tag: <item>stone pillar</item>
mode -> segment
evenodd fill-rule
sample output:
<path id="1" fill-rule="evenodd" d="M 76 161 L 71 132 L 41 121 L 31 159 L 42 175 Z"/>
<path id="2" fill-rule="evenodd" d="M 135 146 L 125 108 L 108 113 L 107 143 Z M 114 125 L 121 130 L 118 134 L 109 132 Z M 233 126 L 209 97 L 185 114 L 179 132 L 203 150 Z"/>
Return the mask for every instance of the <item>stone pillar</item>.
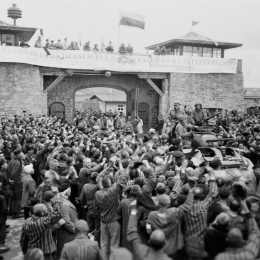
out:
<path id="1" fill-rule="evenodd" d="M 39 67 L 25 64 L 11 63 L 0 63 L 0 117 L 11 117 L 14 115 L 22 115 L 24 109 L 28 114 L 32 114 L 33 116 L 37 116 L 47 114 L 47 95 L 43 93 L 43 80 L 41 74 L 40 76 Z"/>

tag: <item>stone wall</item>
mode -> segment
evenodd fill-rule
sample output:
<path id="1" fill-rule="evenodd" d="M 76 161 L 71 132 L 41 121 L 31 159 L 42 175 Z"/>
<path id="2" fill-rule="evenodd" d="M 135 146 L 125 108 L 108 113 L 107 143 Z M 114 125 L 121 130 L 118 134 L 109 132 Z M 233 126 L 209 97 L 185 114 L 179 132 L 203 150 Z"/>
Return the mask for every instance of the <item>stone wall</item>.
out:
<path id="1" fill-rule="evenodd" d="M 23 110 L 27 111 L 28 114 L 38 115 L 47 114 L 47 95 L 43 93 L 43 81 L 40 75 L 39 71 L 39 67 L 34 66 L 25 64 L 9 63 L 0 63 L 0 117 L 11 116 L 16 115 L 22 115 Z"/>
<path id="2" fill-rule="evenodd" d="M 245 98 L 244 101 L 244 106 L 245 112 L 248 108 L 253 107 L 258 107 L 256 106 L 260 107 L 260 98 L 258 97 L 254 98 Z M 259 91 L 260 93 L 260 88 Z"/>
<path id="3" fill-rule="evenodd" d="M 170 73 L 170 86 L 169 90 L 170 102 L 170 107 L 173 107 L 174 102 L 178 101 L 182 104 L 180 105 L 194 108 L 195 102 L 201 102 L 205 108 L 215 108 L 231 110 L 236 109 L 243 112 L 244 110 L 244 103 L 243 74 L 194 74 L 174 73 Z"/>
<path id="4" fill-rule="evenodd" d="M 56 87 L 48 92 L 48 107 L 52 104 L 56 102 L 60 102 L 65 105 L 65 115 L 66 119 L 71 120 L 73 116 L 73 112 L 75 105 L 75 92 L 80 89 L 89 88 L 102 87 L 115 88 L 124 91 L 127 95 L 127 115 L 131 115 L 134 116 L 135 92 L 136 88 L 139 88 L 139 102 L 146 102 L 149 106 L 149 126 L 154 127 L 156 123 L 158 115 L 158 108 L 159 96 L 151 86 L 143 79 L 139 79 L 138 76 L 130 75 L 113 75 L 109 78 L 102 76 L 83 76 L 76 75 L 64 78 Z M 93 90 L 93 96 L 95 93 L 93 88 Z"/>

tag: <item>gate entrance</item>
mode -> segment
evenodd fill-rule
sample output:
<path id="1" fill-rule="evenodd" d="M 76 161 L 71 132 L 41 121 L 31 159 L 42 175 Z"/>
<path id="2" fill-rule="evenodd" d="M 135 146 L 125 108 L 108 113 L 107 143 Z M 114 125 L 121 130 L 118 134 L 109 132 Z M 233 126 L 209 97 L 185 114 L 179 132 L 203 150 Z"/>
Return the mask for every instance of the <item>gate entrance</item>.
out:
<path id="1" fill-rule="evenodd" d="M 138 104 L 138 116 L 142 119 L 143 123 L 143 129 L 144 133 L 148 132 L 149 124 L 149 105 L 147 103 L 143 102 L 142 102 Z"/>
<path id="2" fill-rule="evenodd" d="M 65 118 L 65 107 L 62 103 L 58 102 L 54 102 L 56 103 L 51 104 L 49 108 L 49 114 L 53 116 L 55 116 L 61 118 Z"/>

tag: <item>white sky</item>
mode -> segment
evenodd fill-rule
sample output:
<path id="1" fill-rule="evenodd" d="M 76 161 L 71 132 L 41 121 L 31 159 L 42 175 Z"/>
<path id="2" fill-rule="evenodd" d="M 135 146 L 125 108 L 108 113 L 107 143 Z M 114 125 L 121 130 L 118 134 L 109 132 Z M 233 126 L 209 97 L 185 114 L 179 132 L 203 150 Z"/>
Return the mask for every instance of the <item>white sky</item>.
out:
<path id="1" fill-rule="evenodd" d="M 83 43 L 89 40 L 92 46 L 96 43 L 100 46 L 102 34 L 106 45 L 110 39 L 117 49 L 118 39 L 118 28 L 119 10 L 125 10 L 146 15 L 146 29 L 144 30 L 124 26 L 120 26 L 120 43 L 126 43 L 130 42 L 134 48 L 135 52 L 144 52 L 144 47 L 149 45 L 168 40 L 184 35 L 190 31 L 192 20 L 201 22 L 193 28 L 194 31 L 205 36 L 219 41 L 239 43 L 243 43 L 243 47 L 226 51 L 226 57 L 243 59 L 244 87 L 259 87 L 260 77 L 260 0 L 174 0 L 88 0 L 0 0 L 0 20 L 8 23 L 12 23 L 11 19 L 7 17 L 7 10 L 14 2 L 22 11 L 22 19 L 17 20 L 17 25 L 40 28 L 44 29 L 44 37 L 55 41 L 67 37 L 69 42 L 72 40 L 78 41 L 80 33 Z"/>

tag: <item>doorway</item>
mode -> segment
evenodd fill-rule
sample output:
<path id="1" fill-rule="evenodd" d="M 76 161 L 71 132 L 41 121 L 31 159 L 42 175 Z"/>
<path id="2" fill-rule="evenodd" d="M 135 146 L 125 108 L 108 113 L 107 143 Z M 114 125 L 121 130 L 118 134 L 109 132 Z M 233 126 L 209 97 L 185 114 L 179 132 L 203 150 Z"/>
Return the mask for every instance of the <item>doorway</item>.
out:
<path id="1" fill-rule="evenodd" d="M 138 104 L 138 116 L 142 119 L 143 123 L 143 129 L 144 133 L 148 132 L 149 124 L 149 105 L 147 103 L 143 102 L 139 103 Z"/>
<path id="2" fill-rule="evenodd" d="M 59 118 L 65 118 L 65 108 L 64 104 L 63 104 L 59 102 L 54 102 L 56 103 L 51 104 L 49 108 L 49 115 L 55 116 Z"/>

